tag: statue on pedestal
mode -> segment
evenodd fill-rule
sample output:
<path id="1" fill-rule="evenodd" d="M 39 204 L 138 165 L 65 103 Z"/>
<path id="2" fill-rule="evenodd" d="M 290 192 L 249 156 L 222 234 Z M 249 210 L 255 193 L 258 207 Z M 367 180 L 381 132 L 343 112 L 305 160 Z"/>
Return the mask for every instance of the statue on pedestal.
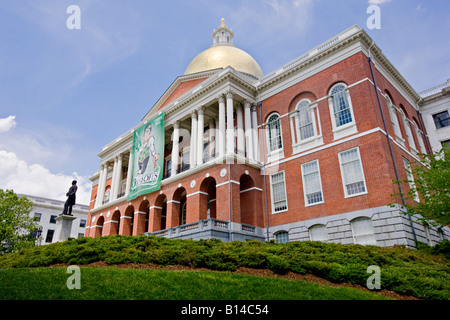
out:
<path id="1" fill-rule="evenodd" d="M 63 213 L 62 211 L 62 215 L 72 215 L 72 206 L 75 205 L 76 200 L 77 184 L 76 186 L 77 182 L 78 181 L 74 180 L 72 181 L 72 185 L 66 195 L 68 197 L 65 203 Z"/>

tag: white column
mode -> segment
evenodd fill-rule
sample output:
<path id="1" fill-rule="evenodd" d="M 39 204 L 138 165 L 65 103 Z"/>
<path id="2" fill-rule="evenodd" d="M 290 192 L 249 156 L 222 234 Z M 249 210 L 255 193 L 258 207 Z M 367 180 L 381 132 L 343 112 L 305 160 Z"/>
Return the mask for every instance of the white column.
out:
<path id="1" fill-rule="evenodd" d="M 258 127 L 257 118 L 256 105 L 255 105 L 251 107 L 252 121 L 253 148 L 254 152 L 253 150 L 254 159 L 256 160 L 259 160 L 259 156 L 258 151 L 259 147 L 258 134 Z"/>
<path id="2" fill-rule="evenodd" d="M 191 114 L 192 123 L 191 121 L 191 131 L 190 150 L 190 168 L 191 168 L 195 167 L 196 163 L 196 154 L 197 134 L 197 115 L 195 111 Z"/>
<path id="3" fill-rule="evenodd" d="M 173 142 L 171 159 L 172 163 L 171 172 L 171 176 L 172 176 L 176 175 L 179 163 L 179 139 L 180 135 L 179 126 L 179 121 L 175 121 L 172 141 Z"/>
<path id="4" fill-rule="evenodd" d="M 235 141 L 234 134 L 234 129 L 233 108 L 233 93 L 229 90 L 226 95 L 227 120 L 226 139 L 226 146 L 227 144 L 226 153 L 229 154 L 234 154 Z"/>
<path id="5" fill-rule="evenodd" d="M 115 192 L 117 182 L 117 178 L 118 164 L 117 166 L 118 160 L 118 158 L 117 155 L 114 159 L 113 173 L 112 177 L 110 193 L 110 201 L 112 201 L 116 199 Z"/>
<path id="6" fill-rule="evenodd" d="M 245 144 L 246 150 L 246 156 L 251 159 L 254 159 L 253 152 L 254 154 L 253 139 L 253 135 L 251 123 L 251 113 L 250 109 L 251 105 L 250 102 L 246 101 L 245 100 L 244 107 L 245 126 L 245 130 L 246 146 Z"/>
<path id="7" fill-rule="evenodd" d="M 225 135 L 226 131 L 225 118 L 225 100 L 222 94 L 219 97 L 219 129 L 217 132 L 217 142 L 218 147 L 217 152 L 221 157 L 225 155 Z"/>
<path id="8" fill-rule="evenodd" d="M 242 108 L 241 104 L 238 104 L 236 108 L 237 126 L 237 154 L 244 155 L 245 157 L 245 143 L 243 115 Z"/>
<path id="9" fill-rule="evenodd" d="M 123 156 L 124 155 L 120 154 L 115 158 L 114 167 L 113 178 L 111 192 L 111 200 L 116 200 L 118 197 L 118 193 L 119 193 L 122 175 L 122 160 Z"/>
<path id="10" fill-rule="evenodd" d="M 216 154 L 216 133 L 215 122 L 213 118 L 211 118 L 209 124 L 209 156 L 210 158 L 214 158 Z"/>
<path id="11" fill-rule="evenodd" d="M 197 147 L 196 145 L 197 151 L 196 164 L 199 165 L 203 163 L 203 145 L 204 125 L 204 111 L 203 107 L 201 107 L 197 110 L 198 116 L 198 121 L 197 142 Z"/>
<path id="12" fill-rule="evenodd" d="M 107 165 L 108 164 L 105 163 L 101 164 L 101 170 L 98 184 L 97 195 L 95 205 L 95 207 L 101 206 L 103 202 L 105 190 L 106 181 L 107 173 Z"/>
<path id="13" fill-rule="evenodd" d="M 127 177 L 125 195 L 127 196 L 129 193 L 131 188 L 132 178 L 133 159 L 132 154 L 132 149 L 129 150 L 130 153 L 128 162 L 128 166 Z"/>

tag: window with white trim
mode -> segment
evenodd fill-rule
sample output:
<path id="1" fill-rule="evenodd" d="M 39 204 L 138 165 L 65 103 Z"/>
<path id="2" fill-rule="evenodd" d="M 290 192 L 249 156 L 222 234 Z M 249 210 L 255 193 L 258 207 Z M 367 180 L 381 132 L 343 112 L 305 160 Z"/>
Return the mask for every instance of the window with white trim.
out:
<path id="1" fill-rule="evenodd" d="M 396 136 L 397 140 L 403 141 L 403 140 L 398 119 L 397 114 L 397 110 L 395 106 L 393 105 L 391 100 L 389 96 L 387 94 L 385 97 L 388 108 L 390 115 L 390 117 L 394 132 Z"/>
<path id="2" fill-rule="evenodd" d="M 408 182 L 411 189 L 414 189 L 414 199 L 417 203 L 418 202 L 420 201 L 418 193 L 416 189 L 414 178 L 413 174 L 412 173 L 410 162 L 405 158 L 403 158 L 403 162 L 407 177 Z"/>
<path id="3" fill-rule="evenodd" d="M 328 239 L 328 235 L 327 231 L 326 226 L 321 224 L 317 224 L 317 225 L 312 226 L 308 229 L 311 242 L 312 241 L 319 241 L 326 242 Z"/>
<path id="4" fill-rule="evenodd" d="M 367 192 L 363 170 L 359 152 L 359 148 L 354 148 L 339 153 L 339 159 L 342 177 L 343 181 L 344 191 L 346 197 L 353 196 L 366 193 Z"/>
<path id="5" fill-rule="evenodd" d="M 305 201 L 305 205 L 310 205 L 319 203 L 323 203 L 323 197 L 321 181 L 318 160 L 315 160 L 301 165 L 303 184 L 304 193 Z"/>
<path id="6" fill-rule="evenodd" d="M 351 225 L 354 242 L 355 244 L 368 245 L 376 245 L 376 240 L 374 232 L 373 224 L 371 219 L 366 217 L 361 217 L 355 219 L 351 221 Z"/>
<path id="7" fill-rule="evenodd" d="M 306 99 L 305 99 L 301 101 L 300 102 L 297 107 L 298 115 L 299 130 L 300 136 L 300 140 L 304 140 L 309 138 L 315 135 L 314 125 L 313 120 L 313 116 L 314 116 L 311 108 L 310 107 L 310 101 Z"/>
<path id="8" fill-rule="evenodd" d="M 274 113 L 268 117 L 267 125 L 268 135 L 268 143 L 269 151 L 272 152 L 279 150 L 283 148 L 282 142 L 281 127 L 280 117 L 278 114 Z"/>
<path id="9" fill-rule="evenodd" d="M 288 232 L 284 231 L 280 231 L 276 233 L 275 236 L 276 243 L 288 243 L 289 241 L 289 236 Z"/>
<path id="10" fill-rule="evenodd" d="M 419 143 L 420 149 L 422 153 L 426 153 L 426 150 L 424 142 L 423 137 L 422 131 L 421 131 L 416 123 L 417 122 L 413 122 L 414 127 L 416 132 L 417 139 Z"/>
<path id="11" fill-rule="evenodd" d="M 282 212 L 287 210 L 287 204 L 286 187 L 285 180 L 284 171 L 281 171 L 274 174 L 270 175 L 271 191 L 272 213 Z"/>
<path id="12" fill-rule="evenodd" d="M 417 150 L 414 139 L 412 133 L 410 124 L 410 120 L 406 117 L 405 113 L 400 108 L 400 111 L 402 118 L 405 130 L 405 131 L 410 148 L 415 151 Z"/>
<path id="13" fill-rule="evenodd" d="M 357 132 L 355 118 L 354 119 L 353 109 L 347 85 L 343 83 L 337 83 L 330 90 L 328 99 L 333 129 L 334 139 L 341 138 Z"/>
<path id="14" fill-rule="evenodd" d="M 332 98 L 333 112 L 336 128 L 353 122 L 353 118 L 350 104 L 348 94 L 347 87 L 344 83 L 339 83 L 332 88 L 330 93 Z"/>

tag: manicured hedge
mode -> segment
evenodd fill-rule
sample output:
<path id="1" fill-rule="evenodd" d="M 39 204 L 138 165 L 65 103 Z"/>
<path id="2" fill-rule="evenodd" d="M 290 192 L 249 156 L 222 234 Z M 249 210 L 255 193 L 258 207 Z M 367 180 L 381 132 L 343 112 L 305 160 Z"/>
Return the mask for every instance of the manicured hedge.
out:
<path id="1" fill-rule="evenodd" d="M 223 243 L 219 240 L 178 240 L 154 237 L 138 236 L 139 237 L 110 236 L 108 237 L 71 239 L 65 242 L 36 247 L 5 255 L 0 257 L 0 268 L 11 267 L 40 267 L 63 263 L 83 266 L 100 260 L 112 265 L 126 263 L 172 265 L 180 265 L 226 271 L 233 271 L 240 267 L 263 269 L 267 268 L 278 274 L 283 274 L 290 271 L 301 274 L 311 273 L 337 283 L 353 283 L 365 286 L 368 277 L 367 268 L 372 265 L 379 266 L 381 271 L 381 288 L 426 299 L 448 299 L 450 295 L 450 277 L 449 258 L 450 246 L 448 241 L 431 248 L 424 246 L 419 250 L 406 249 L 402 247 L 382 248 L 375 246 L 347 245 L 306 241 L 282 244 L 256 241 Z"/>

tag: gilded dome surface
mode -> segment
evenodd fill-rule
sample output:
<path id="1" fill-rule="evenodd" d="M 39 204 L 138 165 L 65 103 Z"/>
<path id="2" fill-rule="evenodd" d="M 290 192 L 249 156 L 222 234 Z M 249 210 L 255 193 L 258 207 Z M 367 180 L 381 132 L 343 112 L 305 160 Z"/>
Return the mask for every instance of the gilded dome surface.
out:
<path id="1" fill-rule="evenodd" d="M 259 65 L 251 55 L 244 51 L 234 46 L 232 41 L 235 34 L 224 24 L 224 20 L 222 18 L 222 23 L 216 31 L 215 29 L 212 35 L 213 40 L 213 44 L 211 47 L 197 55 L 189 64 L 185 71 L 184 75 L 220 68 L 225 68 L 230 66 L 237 70 L 254 76 L 258 78 L 263 76 L 263 72 Z"/>

